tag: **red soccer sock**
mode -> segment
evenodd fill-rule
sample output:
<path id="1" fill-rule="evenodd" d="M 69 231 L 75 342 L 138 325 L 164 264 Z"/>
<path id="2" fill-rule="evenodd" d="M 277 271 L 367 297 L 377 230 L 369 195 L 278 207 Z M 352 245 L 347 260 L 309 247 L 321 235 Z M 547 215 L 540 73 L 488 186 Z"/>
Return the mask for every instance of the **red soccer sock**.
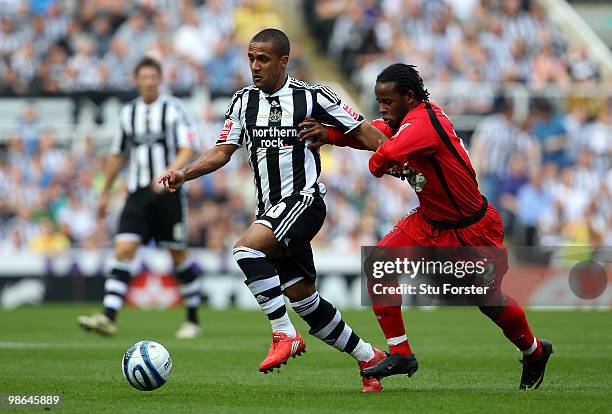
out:
<path id="1" fill-rule="evenodd" d="M 397 353 L 399 354 L 408 356 L 413 354 L 408 342 L 405 331 L 401 310 L 401 306 L 373 306 L 372 308 L 379 324 L 387 340 L 391 354 Z"/>
<path id="2" fill-rule="evenodd" d="M 542 349 L 540 341 L 534 336 L 530 328 L 522 307 L 513 298 L 506 296 L 506 303 L 501 313 L 494 322 L 502 329 L 504 334 L 523 354 L 525 359 L 535 359 L 542 355 Z"/>

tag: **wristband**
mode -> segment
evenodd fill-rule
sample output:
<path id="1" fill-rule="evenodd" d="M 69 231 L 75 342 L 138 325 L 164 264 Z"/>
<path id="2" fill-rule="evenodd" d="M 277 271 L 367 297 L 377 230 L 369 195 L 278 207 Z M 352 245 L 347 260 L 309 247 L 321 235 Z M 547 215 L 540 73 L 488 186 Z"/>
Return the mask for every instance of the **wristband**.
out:
<path id="1" fill-rule="evenodd" d="M 340 140 L 344 137 L 344 135 L 339 129 L 332 127 L 328 127 L 327 130 L 329 143 L 332 145 L 339 146 L 346 146 L 344 145 L 339 145 Z"/>

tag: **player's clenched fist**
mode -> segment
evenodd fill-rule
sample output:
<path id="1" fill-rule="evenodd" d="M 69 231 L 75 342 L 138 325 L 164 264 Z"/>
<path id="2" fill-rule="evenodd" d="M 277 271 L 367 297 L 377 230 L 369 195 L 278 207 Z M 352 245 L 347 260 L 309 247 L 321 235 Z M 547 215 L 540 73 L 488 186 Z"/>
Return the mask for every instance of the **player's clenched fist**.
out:
<path id="1" fill-rule="evenodd" d="M 169 192 L 174 192 L 184 183 L 185 179 L 185 175 L 183 171 L 179 170 L 172 170 L 174 171 L 169 171 L 161 175 L 158 179 L 158 183 L 163 184 L 165 190 Z"/>

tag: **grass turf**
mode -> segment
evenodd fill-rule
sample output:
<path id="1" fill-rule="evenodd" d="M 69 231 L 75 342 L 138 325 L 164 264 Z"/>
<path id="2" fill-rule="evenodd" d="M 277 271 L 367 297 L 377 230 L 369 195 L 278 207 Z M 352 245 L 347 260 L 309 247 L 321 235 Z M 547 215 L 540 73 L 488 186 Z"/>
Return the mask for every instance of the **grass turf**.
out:
<path id="1" fill-rule="evenodd" d="M 180 341 L 172 337 L 182 318 L 182 310 L 158 311 L 125 310 L 120 314 L 118 336 L 104 338 L 81 332 L 76 323 L 76 315 L 91 312 L 93 305 L 50 305 L 42 307 L 0 312 L 0 395 L 62 394 L 63 404 L 48 411 L 84 413 L 119 412 L 133 413 L 246 412 L 285 413 L 316 412 L 329 413 L 382 412 L 472 413 L 479 412 L 518 413 L 607 412 L 612 406 L 612 315 L 609 311 L 529 312 L 528 317 L 536 333 L 552 341 L 555 349 L 542 386 L 538 391 L 522 392 L 517 391 L 521 368 L 517 360 L 520 355 L 495 326 L 475 309 L 459 308 L 430 311 L 410 310 L 404 313 L 409 337 L 420 364 L 420 371 L 410 379 L 404 376 L 385 379 L 383 393 L 365 396 L 358 392 L 360 384 L 356 362 L 308 335 L 306 327 L 296 315 L 291 316 L 307 341 L 308 353 L 290 362 L 278 372 L 264 376 L 257 371 L 257 365 L 265 355 L 270 342 L 269 328 L 264 315 L 255 311 L 200 311 L 205 334 L 196 340 Z M 122 376 L 120 364 L 123 353 L 132 344 L 141 339 L 150 339 L 162 343 L 173 356 L 174 366 L 170 381 L 160 389 L 152 392 L 141 392 L 131 388 Z M 384 340 L 370 311 L 344 311 L 345 318 L 360 335 L 385 350 Z M 13 412 L 42 412 L 43 407 Z"/>

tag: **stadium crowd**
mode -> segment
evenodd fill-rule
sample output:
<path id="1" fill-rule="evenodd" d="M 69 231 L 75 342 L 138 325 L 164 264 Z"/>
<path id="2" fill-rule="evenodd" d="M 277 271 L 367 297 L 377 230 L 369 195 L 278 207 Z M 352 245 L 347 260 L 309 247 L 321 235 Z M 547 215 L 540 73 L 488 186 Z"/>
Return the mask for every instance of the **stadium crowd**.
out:
<path id="1" fill-rule="evenodd" d="M 179 96 L 196 88 L 207 88 L 212 96 L 223 96 L 251 82 L 243 51 L 249 38 L 260 26 L 277 26 L 279 17 L 256 1 L 214 0 L 188 2 L 158 1 L 119 2 L 111 0 L 81 1 L 3 1 L 0 16 L 0 96 L 61 94 L 102 103 L 109 95 L 125 99 L 133 97 L 131 71 L 138 50 L 163 60 L 166 84 Z M 307 19 L 321 43 L 357 85 L 361 85 L 368 103 L 375 74 L 390 62 L 398 60 L 416 64 L 427 82 L 446 79 L 461 84 L 485 81 L 498 86 L 508 81 L 521 82 L 536 90 L 550 84 L 597 82 L 600 73 L 582 48 L 570 50 L 535 2 L 495 1 L 304 0 Z M 462 101 L 441 102 L 449 113 L 472 113 L 485 115 L 471 136 L 465 136 L 483 193 L 503 212 L 508 239 L 517 245 L 559 245 L 571 243 L 612 246 L 612 105 L 608 100 L 589 103 L 533 100 L 527 120 L 517 120 L 512 103 L 480 90 Z M 90 136 L 57 137 L 57 132 L 41 124 L 35 104 L 27 104 L 12 131 L 0 131 L 0 238 L 4 255 L 23 249 L 51 254 L 73 247 L 91 248 L 108 247 L 125 195 L 125 185 L 118 183 L 107 219 L 97 219 L 95 207 L 102 184 L 104 157 L 108 148 Z M 328 219 L 313 244 L 345 251 L 372 244 L 393 227 L 395 221 L 417 205 L 416 195 L 405 182 L 388 177 L 378 181 L 367 170 L 367 152 L 323 147 L 321 181 L 327 185 Z M 237 157 L 226 168 L 189 185 L 189 239 L 192 246 L 226 251 L 250 222 L 255 206 L 252 181 L 244 158 Z M 222 121 L 213 106 L 205 106 L 197 115 L 203 149 L 213 145 Z M 298 44 L 290 73 L 305 79 Z"/>
<path id="2" fill-rule="evenodd" d="M 135 96 L 131 70 L 144 53 L 164 62 L 166 83 L 175 95 L 189 95 L 196 88 L 206 88 L 212 97 L 229 95 L 250 81 L 250 74 L 243 55 L 250 36 L 260 28 L 280 25 L 277 15 L 269 11 L 267 2 L 244 0 L 171 1 L 143 0 L 134 1 L 94 0 L 73 1 L 65 0 L 4 1 L 0 11 L 0 96 L 72 96 L 75 100 L 75 122 L 78 122 L 80 102 L 86 98 L 100 107 L 111 95 L 126 101 Z M 104 122 L 101 109 L 96 116 L 98 124 Z"/>
<path id="3" fill-rule="evenodd" d="M 538 1 L 525 0 L 305 0 L 303 9 L 309 26 L 321 49 L 329 54 L 358 88 L 362 91 L 364 102 L 373 102 L 372 80 L 386 66 L 395 62 L 409 62 L 417 66 L 426 85 L 444 84 L 444 100 L 439 98 L 439 103 L 447 105 L 448 114 L 486 114 L 493 110 L 496 90 L 505 83 L 521 83 L 537 91 L 554 85 L 562 87 L 576 82 L 587 84 L 597 82 L 600 76 L 599 67 L 589 58 L 587 47 L 568 47 L 559 30 L 548 18 Z M 471 95 L 466 97 L 465 90 L 471 90 Z"/>
<path id="4" fill-rule="evenodd" d="M 505 111 L 485 117 L 472 136 L 470 150 L 483 192 L 503 213 L 509 239 L 517 245 L 561 245 L 570 243 L 609 247 L 612 241 L 612 114 L 609 107 L 604 107 L 592 118 L 583 106 L 576 106 L 569 113 L 556 112 L 546 100 L 534 103 L 533 116 L 527 127 L 513 121 L 511 105 L 505 103 Z M 92 138 L 87 136 L 68 142 L 59 142 L 53 131 L 45 128 L 37 122 L 36 107 L 26 106 L 19 128 L 7 137 L 0 153 L 0 191 L 6 196 L 0 197 L 0 236 L 3 255 L 22 249 L 51 253 L 73 247 L 93 248 L 110 245 L 110 238 L 125 196 L 125 186 L 118 182 L 109 218 L 98 220 L 95 208 L 102 183 L 105 148 L 98 148 Z M 324 227 L 315 240 L 316 246 L 355 251 L 361 246 L 371 244 L 391 229 L 396 220 L 417 205 L 416 195 L 405 182 L 389 177 L 379 181 L 368 173 L 366 152 L 341 148 L 323 147 L 321 181 L 328 186 L 328 217 Z M 226 168 L 189 185 L 189 239 L 192 246 L 205 247 L 221 251 L 229 248 L 252 219 L 255 204 L 250 172 L 242 154 L 234 159 Z M 199 127 L 202 132 L 220 130 L 219 120 L 212 119 Z M 208 132 L 203 148 L 212 145 L 216 137 Z"/>

